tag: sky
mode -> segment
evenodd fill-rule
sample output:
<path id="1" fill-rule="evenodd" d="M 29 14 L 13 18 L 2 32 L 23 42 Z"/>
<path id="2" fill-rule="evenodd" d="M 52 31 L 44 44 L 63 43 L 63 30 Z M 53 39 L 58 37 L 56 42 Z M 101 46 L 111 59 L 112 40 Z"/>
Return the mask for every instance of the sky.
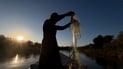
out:
<path id="1" fill-rule="evenodd" d="M 44 21 L 50 17 L 51 13 L 56 12 L 59 14 L 63 14 L 68 12 L 70 11 L 74 11 L 77 16 L 81 26 L 81 38 L 78 38 L 78 46 L 83 46 L 88 44 L 93 43 L 93 37 L 94 39 L 97 35 L 101 35 L 100 34 L 104 36 L 107 35 L 112 35 L 117 36 L 117 34 L 121 31 L 123 31 L 123 0 L 0 0 L 0 34 L 2 34 L 8 37 L 15 38 L 16 38 L 16 36 L 20 35 L 24 36 L 26 40 L 32 40 L 32 41 L 41 43 L 43 38 L 43 32 L 42 30 Z M 60 31 L 57 32 L 57 40 L 59 45 L 62 46 L 71 46 L 72 44 L 72 36 L 71 27 L 67 29 Z M 62 26 L 70 22 L 70 17 L 65 17 L 65 18 L 56 24 Z"/>

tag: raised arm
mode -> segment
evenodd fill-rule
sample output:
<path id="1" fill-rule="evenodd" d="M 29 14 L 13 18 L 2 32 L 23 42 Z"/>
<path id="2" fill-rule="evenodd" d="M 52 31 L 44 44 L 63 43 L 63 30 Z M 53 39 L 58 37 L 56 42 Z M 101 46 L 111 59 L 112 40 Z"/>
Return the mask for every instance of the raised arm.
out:
<path id="1" fill-rule="evenodd" d="M 63 26 L 55 26 L 55 29 L 58 30 L 63 30 L 67 28 L 72 24 L 70 23 L 67 24 Z"/>
<path id="2" fill-rule="evenodd" d="M 58 20 L 58 21 L 62 19 L 67 16 L 71 16 L 75 14 L 75 13 L 71 11 L 69 12 L 68 12 L 64 14 L 59 15 Z"/>

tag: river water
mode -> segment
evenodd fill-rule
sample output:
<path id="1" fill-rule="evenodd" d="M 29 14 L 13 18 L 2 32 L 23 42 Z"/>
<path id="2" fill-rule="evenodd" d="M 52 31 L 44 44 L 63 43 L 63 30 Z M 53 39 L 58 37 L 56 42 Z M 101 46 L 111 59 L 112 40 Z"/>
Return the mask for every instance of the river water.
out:
<path id="1" fill-rule="evenodd" d="M 94 57 L 90 57 L 85 54 L 81 52 L 80 54 L 79 52 L 80 62 L 88 67 L 86 68 L 89 69 L 123 69 L 123 62 L 118 62 L 120 61 L 117 62 L 104 60 L 104 59 Z M 69 52 L 63 51 L 62 52 L 62 53 L 68 56 L 69 56 Z M 116 61 L 118 60 L 116 59 L 115 59 Z"/>
<path id="2" fill-rule="evenodd" d="M 0 59 L 1 60 L 0 63 L 0 69 L 29 69 L 29 66 L 34 63 L 38 61 L 39 57 L 40 56 L 35 56 L 31 55 L 27 58 L 28 57 L 23 57 L 18 54 L 17 53 L 14 57 L 10 58 L 7 58 L 3 59 L 5 58 Z"/>
<path id="3" fill-rule="evenodd" d="M 0 59 L 0 69 L 29 69 L 29 66 L 34 63 L 35 63 L 39 60 L 39 56 L 34 56 L 32 55 L 27 58 L 28 57 L 23 57 L 18 54 L 17 53 L 14 57 L 10 58 L 5 58 L 7 59 L 1 58 Z M 82 53 L 80 53 L 80 59 L 81 63 L 87 65 L 87 68 L 90 69 L 123 69 L 123 65 L 120 61 L 119 63 L 109 62 L 104 60 L 93 58 L 93 59 L 90 57 L 89 57 Z M 62 52 L 62 53 L 68 56 L 69 56 L 69 52 L 63 51 Z"/>

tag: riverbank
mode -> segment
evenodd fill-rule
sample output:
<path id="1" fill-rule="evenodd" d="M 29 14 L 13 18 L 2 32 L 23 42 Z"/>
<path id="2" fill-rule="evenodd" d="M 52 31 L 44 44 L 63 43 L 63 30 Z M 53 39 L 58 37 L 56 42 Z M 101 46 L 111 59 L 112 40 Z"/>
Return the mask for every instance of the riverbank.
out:
<path id="1" fill-rule="evenodd" d="M 120 63 L 118 62 L 123 63 L 123 49 L 114 50 L 108 49 L 104 49 L 106 48 L 102 49 L 88 48 L 81 48 L 81 51 L 79 48 L 79 51 L 85 54 L 93 59 L 96 59 L 94 58 L 98 59 L 97 58 L 100 59 L 107 61 L 115 62 L 118 63 L 116 62 Z"/>

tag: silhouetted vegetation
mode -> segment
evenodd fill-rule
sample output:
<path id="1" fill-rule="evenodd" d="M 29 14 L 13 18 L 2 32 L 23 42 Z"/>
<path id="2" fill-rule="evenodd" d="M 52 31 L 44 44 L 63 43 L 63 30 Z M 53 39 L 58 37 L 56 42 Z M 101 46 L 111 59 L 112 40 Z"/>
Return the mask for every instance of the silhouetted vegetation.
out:
<path id="1" fill-rule="evenodd" d="M 0 35 L 0 57 L 11 57 L 16 55 L 17 54 L 21 55 L 22 56 L 27 56 L 28 58 L 28 56 L 33 54 L 36 55 L 40 53 L 40 48 L 41 44 L 39 43 L 35 43 L 31 41 L 24 41 L 20 42 L 16 40 L 3 36 L 5 35 Z"/>
<path id="2" fill-rule="evenodd" d="M 96 48 L 104 48 L 102 47 L 106 44 L 112 43 L 111 42 L 113 38 L 113 36 L 111 35 L 107 35 L 103 37 L 102 35 L 98 35 L 97 37 L 93 39 L 95 49 Z"/>
<path id="3" fill-rule="evenodd" d="M 89 56 L 93 57 L 94 58 L 102 58 L 106 60 L 106 61 L 110 61 L 109 60 L 117 62 L 118 61 L 119 62 L 123 61 L 123 31 L 121 32 L 119 32 L 119 33 L 114 39 L 112 35 L 107 35 L 105 36 L 99 35 L 95 38 L 93 39 L 93 43 L 85 46 L 86 47 L 79 47 L 78 49 L 82 52 Z"/>
<path id="4" fill-rule="evenodd" d="M 104 40 L 102 35 L 97 36 L 99 37 L 94 38 L 94 40 L 93 40 L 95 48 L 102 47 L 104 43 Z"/>

